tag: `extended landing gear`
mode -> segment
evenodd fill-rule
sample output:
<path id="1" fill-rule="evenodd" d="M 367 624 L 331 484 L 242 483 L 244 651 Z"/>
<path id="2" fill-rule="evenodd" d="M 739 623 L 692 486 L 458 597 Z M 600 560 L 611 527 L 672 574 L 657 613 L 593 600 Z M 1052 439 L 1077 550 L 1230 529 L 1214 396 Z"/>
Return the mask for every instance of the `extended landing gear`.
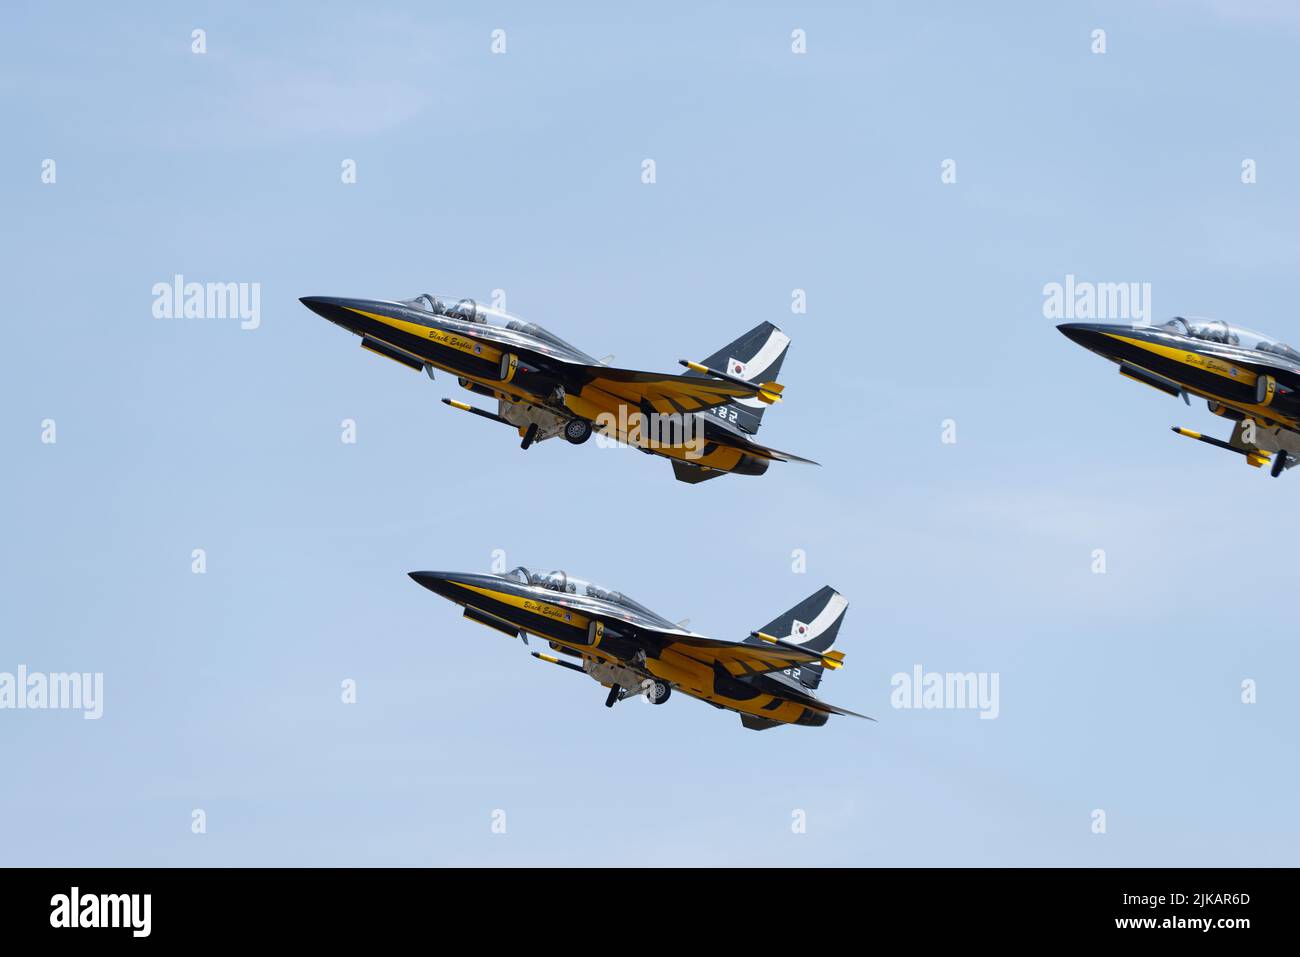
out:
<path id="1" fill-rule="evenodd" d="M 1287 452 L 1279 450 L 1276 455 L 1271 471 L 1271 477 L 1278 478 L 1287 466 L 1289 460 Z"/>
<path id="2" fill-rule="evenodd" d="M 534 441 L 538 432 L 538 425 L 534 423 L 529 425 L 521 442 L 521 449 L 527 450 Z"/>
<path id="3" fill-rule="evenodd" d="M 644 691 L 640 692 L 653 704 L 660 705 L 667 701 L 671 693 L 671 687 L 668 682 L 658 679 L 646 679 L 641 686 Z M 629 696 L 629 690 L 616 683 L 611 686 L 605 702 L 606 708 L 612 708 L 614 704 L 625 699 Z"/>
<path id="4" fill-rule="evenodd" d="M 578 445 L 587 441 L 592 433 L 592 426 L 590 422 L 584 419 L 575 418 L 570 420 L 564 425 L 564 438 L 572 444 Z"/>

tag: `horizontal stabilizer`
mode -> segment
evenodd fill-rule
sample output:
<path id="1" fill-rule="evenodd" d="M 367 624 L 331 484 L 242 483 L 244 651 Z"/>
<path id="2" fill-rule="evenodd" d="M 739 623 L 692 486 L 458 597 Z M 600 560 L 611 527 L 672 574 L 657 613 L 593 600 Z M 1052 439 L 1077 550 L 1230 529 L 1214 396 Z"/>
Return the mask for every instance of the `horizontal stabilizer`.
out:
<path id="1" fill-rule="evenodd" d="M 806 690 L 802 691 L 795 690 L 785 693 L 785 696 L 815 710 L 835 715 L 856 717 L 875 722 L 875 718 L 829 704 L 815 697 L 811 692 Z"/>
<path id="2" fill-rule="evenodd" d="M 798 455 L 767 447 L 755 443 L 751 443 L 745 446 L 745 450 L 750 454 L 776 461 L 815 465 L 820 466 L 818 462 Z"/>

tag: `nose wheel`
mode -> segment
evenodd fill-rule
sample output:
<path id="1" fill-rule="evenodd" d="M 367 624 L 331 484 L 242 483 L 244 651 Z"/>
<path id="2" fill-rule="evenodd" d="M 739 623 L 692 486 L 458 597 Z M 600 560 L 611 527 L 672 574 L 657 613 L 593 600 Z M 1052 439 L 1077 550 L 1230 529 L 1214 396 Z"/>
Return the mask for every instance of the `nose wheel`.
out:
<path id="1" fill-rule="evenodd" d="M 1276 455 L 1271 471 L 1271 477 L 1278 478 L 1287 466 L 1289 460 L 1287 452 L 1279 450 Z"/>

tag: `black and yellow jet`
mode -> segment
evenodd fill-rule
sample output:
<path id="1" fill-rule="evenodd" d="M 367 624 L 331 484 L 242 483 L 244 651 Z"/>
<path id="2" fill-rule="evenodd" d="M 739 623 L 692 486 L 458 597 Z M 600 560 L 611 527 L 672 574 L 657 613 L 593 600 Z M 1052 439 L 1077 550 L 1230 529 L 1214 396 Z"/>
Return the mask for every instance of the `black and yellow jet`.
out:
<path id="1" fill-rule="evenodd" d="M 1188 402 L 1190 394 L 1206 399 L 1211 412 L 1237 423 L 1230 438 L 1226 441 L 1174 426 L 1177 433 L 1242 455 L 1250 466 L 1260 467 L 1270 462 L 1273 478 L 1300 462 L 1300 353 L 1277 340 L 1219 320 L 1176 317 L 1160 325 L 1076 323 L 1061 324 L 1058 329 L 1070 339 L 1119 365 L 1120 374 Z"/>
<path id="2" fill-rule="evenodd" d="M 362 347 L 432 377 L 434 367 L 456 375 L 461 387 L 499 401 L 496 413 L 444 398 L 445 404 L 517 428 L 525 450 L 535 442 L 561 435 L 572 444 L 583 444 L 595 430 L 610 438 L 671 459 L 677 479 L 694 484 L 727 473 L 762 475 L 771 461 L 811 461 L 763 446 L 754 440 L 765 407 L 780 400 L 783 387 L 775 380 L 790 340 L 772 324 L 764 322 L 701 363 L 682 361 L 686 374 L 662 374 L 615 368 L 590 356 L 541 327 L 469 299 L 443 299 L 426 294 L 413 299 L 394 301 L 307 297 L 300 301 L 318 314 L 361 337 Z"/>
<path id="3" fill-rule="evenodd" d="M 713 639 L 687 630 L 685 622 L 674 624 L 623 594 L 556 571 L 541 575 L 520 567 L 504 575 L 419 571 L 409 573 L 413 581 L 463 607 L 465 617 L 527 643 L 528 633 L 546 640 L 557 655 L 533 652 L 535 658 L 585 674 L 610 689 L 605 702 L 607 708 L 630 696 L 641 695 L 654 704 L 663 704 L 674 689 L 720 708 L 739 713 L 744 728 L 761 730 L 785 724 L 822 726 L 831 714 L 867 717 L 827 704 L 814 696 L 825 668 L 840 669 L 845 655 L 832 649 L 847 608 L 847 601 L 830 587 L 823 588 L 741 642 Z"/>

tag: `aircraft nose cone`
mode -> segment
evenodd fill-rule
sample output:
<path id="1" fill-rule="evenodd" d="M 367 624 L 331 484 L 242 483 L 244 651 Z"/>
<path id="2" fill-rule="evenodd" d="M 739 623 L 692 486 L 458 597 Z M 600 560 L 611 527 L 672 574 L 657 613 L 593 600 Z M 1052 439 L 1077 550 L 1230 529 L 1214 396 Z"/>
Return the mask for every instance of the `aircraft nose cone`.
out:
<path id="1" fill-rule="evenodd" d="M 1104 348 L 1108 343 L 1114 344 L 1105 334 L 1105 330 L 1116 328 L 1104 324 L 1080 322 L 1058 324 L 1057 329 L 1072 341 L 1086 348 L 1104 354 L 1108 351 Z"/>
<path id="2" fill-rule="evenodd" d="M 1092 330 L 1088 323 L 1064 323 L 1057 326 L 1057 328 L 1063 335 L 1075 342 L 1082 345 L 1088 345 L 1087 337 Z"/>
<path id="3" fill-rule="evenodd" d="M 332 297 L 308 296 L 301 297 L 299 301 L 305 306 L 322 317 L 332 322 L 341 323 L 349 313 L 342 305 L 342 300 Z"/>
<path id="4" fill-rule="evenodd" d="M 415 571 L 407 573 L 409 577 L 417 583 L 435 593 L 444 596 L 448 595 L 452 587 L 449 581 L 449 573 L 433 571 Z"/>

